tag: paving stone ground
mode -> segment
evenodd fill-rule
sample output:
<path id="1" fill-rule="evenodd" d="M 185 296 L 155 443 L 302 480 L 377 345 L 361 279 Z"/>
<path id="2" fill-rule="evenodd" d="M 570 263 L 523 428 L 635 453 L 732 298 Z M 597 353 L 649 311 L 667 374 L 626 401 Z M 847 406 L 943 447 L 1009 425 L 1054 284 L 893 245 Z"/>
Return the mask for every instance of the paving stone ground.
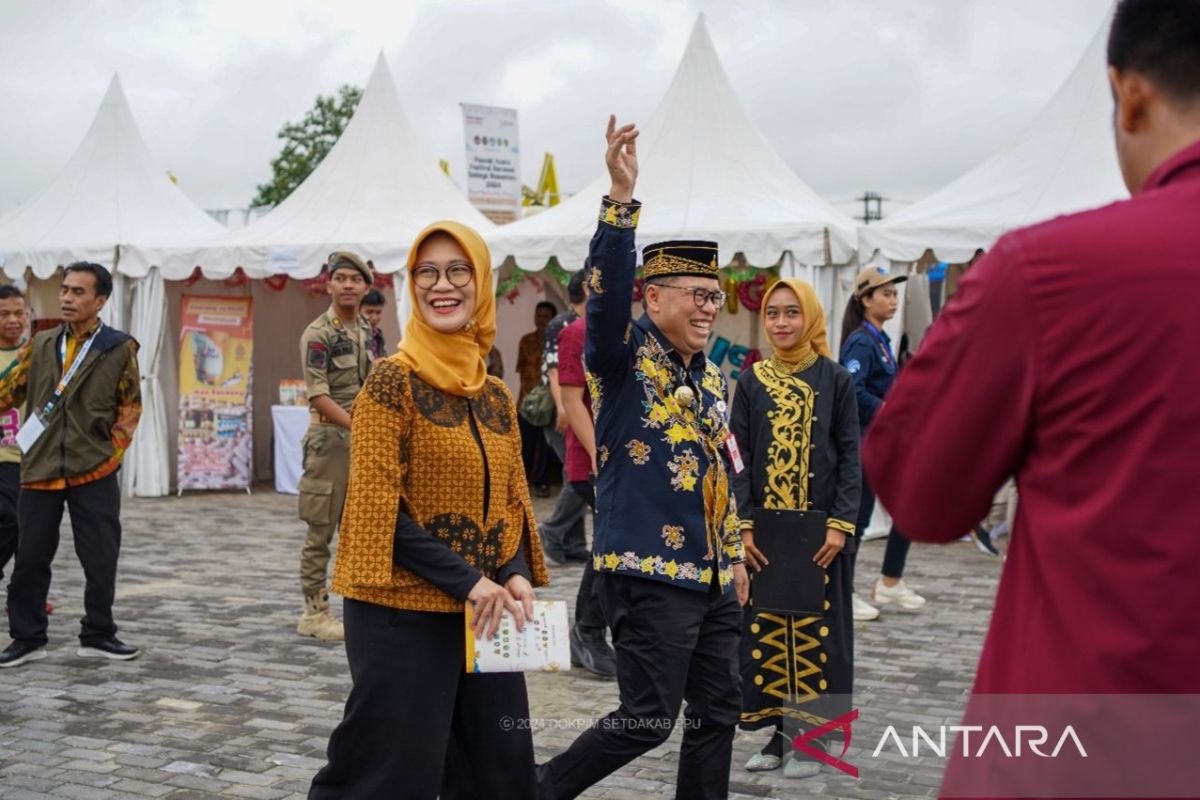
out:
<path id="1" fill-rule="evenodd" d="M 343 647 L 296 636 L 293 629 L 300 609 L 296 573 L 302 529 L 295 516 L 295 499 L 258 486 L 253 495 L 226 493 L 124 501 L 125 527 L 116 608 L 121 637 L 146 651 L 136 662 L 99 662 L 75 656 L 78 620 L 82 613 L 82 577 L 66 524 L 54 574 L 48 658 L 0 673 L 0 798 L 293 798 L 303 797 L 313 773 L 323 764 L 328 734 L 340 718 L 350 682 Z M 908 578 L 931 602 L 923 614 L 886 613 L 881 620 L 858 626 L 856 704 L 860 711 L 846 759 L 861 771 L 858 780 L 827 766 L 817 778 L 789 782 L 779 772 L 748 774 L 741 765 L 762 744 L 762 734 L 739 733 L 735 746 L 731 798 L 934 798 L 945 761 L 938 757 L 904 758 L 892 747 L 872 757 L 886 724 L 896 726 L 907 743 L 913 727 L 957 724 L 972 680 L 1001 565 L 966 542 L 940 547 L 913 546 Z M 532 715 L 539 720 L 535 740 L 540 761 L 560 751 L 577 735 L 580 721 L 601 717 L 617 705 L 616 685 L 574 672 L 528 677 Z M 617 800 L 673 795 L 680 737 L 678 731 L 667 744 L 603 781 L 583 797 Z M 552 584 L 541 596 L 573 601 L 581 567 L 553 567 Z M 865 543 L 859 563 L 860 590 L 880 567 L 883 541 Z"/>

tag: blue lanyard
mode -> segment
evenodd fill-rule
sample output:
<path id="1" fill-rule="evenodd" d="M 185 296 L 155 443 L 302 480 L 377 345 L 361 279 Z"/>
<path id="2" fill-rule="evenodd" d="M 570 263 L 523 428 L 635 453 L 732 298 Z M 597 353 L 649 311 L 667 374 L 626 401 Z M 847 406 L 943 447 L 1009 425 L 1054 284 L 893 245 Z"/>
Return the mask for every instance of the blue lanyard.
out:
<path id="1" fill-rule="evenodd" d="M 861 325 L 871 337 L 876 340 L 887 356 L 889 363 L 895 364 L 895 358 L 889 342 L 884 336 L 881 331 L 868 321 L 864 320 Z"/>
<path id="2" fill-rule="evenodd" d="M 90 350 L 103 326 L 101 322 L 92 334 L 91 334 L 77 353 L 68 370 L 59 381 L 52 395 L 43 407 L 41 414 L 43 419 L 48 418 L 53 409 L 62 396 L 69 383 L 74 377 Z M 70 335 L 69 327 L 65 332 L 60 342 L 60 359 L 65 365 L 67 348 L 67 339 Z"/>

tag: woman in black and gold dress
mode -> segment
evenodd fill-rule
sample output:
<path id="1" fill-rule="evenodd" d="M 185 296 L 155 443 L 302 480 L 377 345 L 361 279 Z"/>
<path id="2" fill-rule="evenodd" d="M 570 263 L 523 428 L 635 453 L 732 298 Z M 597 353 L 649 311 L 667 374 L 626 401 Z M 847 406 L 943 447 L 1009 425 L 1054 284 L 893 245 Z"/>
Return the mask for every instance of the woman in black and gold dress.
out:
<path id="1" fill-rule="evenodd" d="M 802 280 L 784 279 L 773 285 L 764 298 L 761 318 L 775 354 L 740 373 L 730 423 L 746 468 L 734 478 L 747 560 L 753 572 L 767 568 L 772 553 L 762 553 L 754 543 L 752 520 L 755 507 L 825 511 L 828 517 L 826 540 L 815 559 L 826 569 L 826 595 L 824 616 L 794 617 L 754 611 L 753 594 L 745 610 L 746 626 L 742 641 L 743 711 L 741 724 L 744 729 L 770 728 L 774 734 L 745 767 L 752 771 L 777 769 L 791 751 L 785 770 L 787 777 L 807 777 L 818 773 L 821 764 L 789 744 L 797 733 L 821 725 L 851 710 L 853 663 L 852 593 L 847 551 L 856 546 L 853 540 L 860 488 L 859 430 L 853 382 L 850 374 L 833 359 L 827 343 L 825 316 L 812 286 Z"/>

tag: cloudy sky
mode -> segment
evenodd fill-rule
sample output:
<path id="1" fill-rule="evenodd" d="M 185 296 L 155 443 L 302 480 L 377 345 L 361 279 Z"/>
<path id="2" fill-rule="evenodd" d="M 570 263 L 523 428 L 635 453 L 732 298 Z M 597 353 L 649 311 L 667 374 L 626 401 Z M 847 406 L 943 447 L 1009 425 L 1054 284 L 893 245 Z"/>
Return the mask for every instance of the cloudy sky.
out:
<path id="1" fill-rule="evenodd" d="M 751 0 L 736 3 L 701 0 L 437 0 L 196 0 L 0 0 L 0 105 L 0 214 L 13 208 L 56 174 L 82 138 L 113 72 L 119 73 L 136 119 L 153 154 L 198 204 L 206 208 L 244 207 L 269 175 L 282 123 L 301 118 L 318 93 L 329 93 L 345 82 L 363 86 L 381 49 L 389 62 L 407 110 L 433 158 L 448 158 L 456 178 L 464 171 L 460 101 L 519 108 L 525 182 L 534 183 L 544 151 L 554 152 L 562 190 L 580 189 L 602 170 L 602 129 L 609 111 L 631 120 L 646 120 L 669 83 L 697 14 L 705 13 L 718 52 L 753 121 L 796 172 L 839 208 L 866 189 L 896 199 L 893 210 L 942 186 L 1019 133 L 1065 78 L 1106 16 L 1110 0 Z"/>

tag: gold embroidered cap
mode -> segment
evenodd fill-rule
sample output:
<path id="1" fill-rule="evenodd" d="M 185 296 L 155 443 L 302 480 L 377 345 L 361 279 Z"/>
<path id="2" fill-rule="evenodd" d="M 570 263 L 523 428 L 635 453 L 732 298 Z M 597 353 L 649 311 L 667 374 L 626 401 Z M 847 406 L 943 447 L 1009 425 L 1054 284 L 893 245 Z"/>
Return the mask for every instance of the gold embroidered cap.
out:
<path id="1" fill-rule="evenodd" d="M 643 279 L 679 276 L 692 276 L 719 279 L 718 243 L 706 241 L 685 241 L 677 240 L 661 242 L 643 248 Z"/>
<path id="2" fill-rule="evenodd" d="M 357 254 L 347 251 L 336 251 L 329 254 L 327 260 L 330 276 L 339 268 L 348 268 L 353 269 L 360 273 L 368 285 L 373 284 L 373 274 L 371 269 Z"/>

